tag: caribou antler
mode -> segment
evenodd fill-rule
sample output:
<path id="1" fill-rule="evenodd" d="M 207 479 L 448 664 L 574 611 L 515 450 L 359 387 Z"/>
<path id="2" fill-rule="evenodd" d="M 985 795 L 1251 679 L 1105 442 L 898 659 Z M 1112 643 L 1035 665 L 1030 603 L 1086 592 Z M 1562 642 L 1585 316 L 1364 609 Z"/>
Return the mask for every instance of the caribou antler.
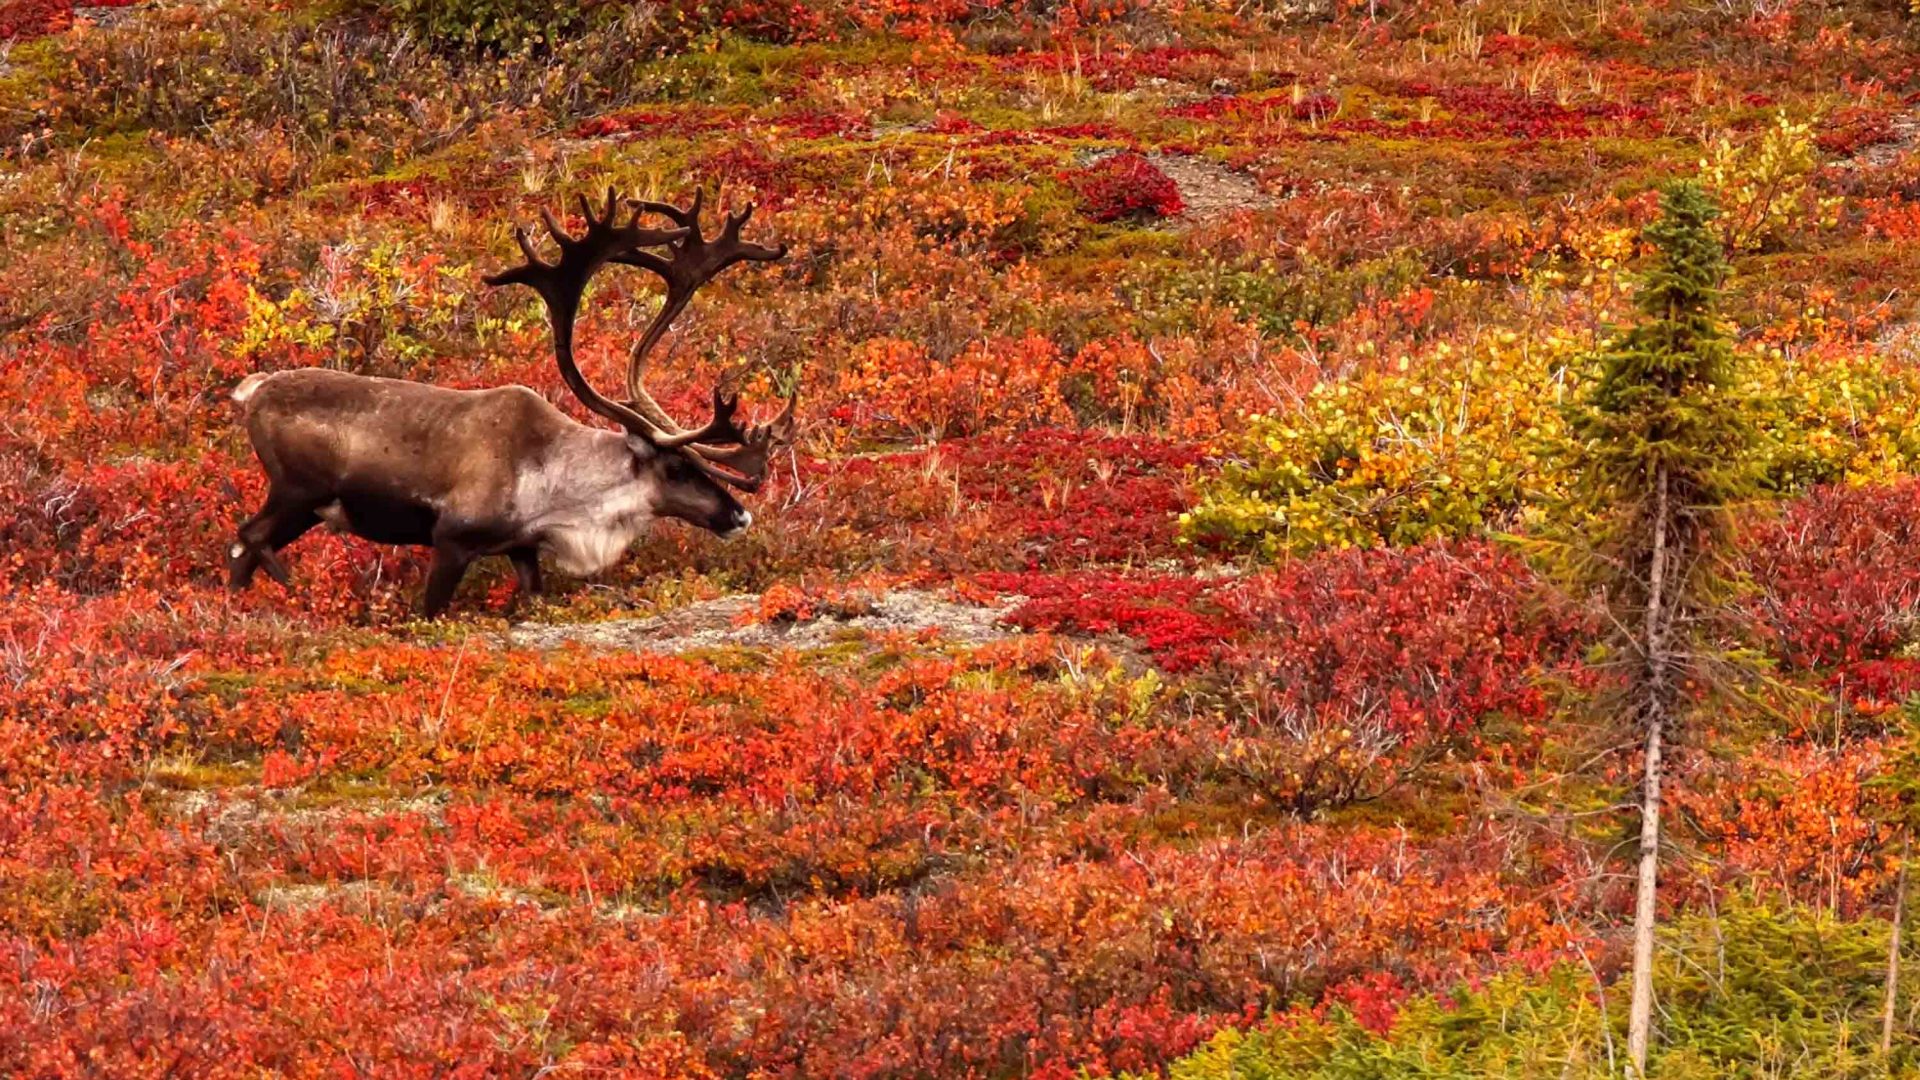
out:
<path id="1" fill-rule="evenodd" d="M 750 492 L 761 487 L 773 449 L 792 440 L 797 395 L 790 397 L 784 412 L 767 424 L 742 426 L 735 421 L 738 399 L 715 389 L 712 419 L 698 429 L 685 429 L 670 417 L 644 388 L 644 376 L 651 351 L 700 286 L 740 261 L 772 261 L 785 257 L 786 246 L 769 247 L 740 240 L 739 233 L 754 211 L 752 205 L 726 217 L 718 239 L 704 240 L 699 221 L 703 198 L 698 191 L 686 209 L 659 202 L 628 200 L 632 213 L 625 224 L 616 224 L 619 196 L 610 188 L 604 209 L 597 216 L 583 196 L 579 202 L 587 227 L 579 237 L 564 232 L 549 211 L 541 211 L 542 221 L 561 253 L 557 263 L 544 262 L 525 228 L 516 226 L 515 237 L 527 260 L 521 265 L 483 278 L 488 285 L 526 284 L 540 294 L 549 310 L 560 373 L 571 391 L 589 408 L 663 450 L 682 450 L 712 478 Z M 609 262 L 651 270 L 667 284 L 663 304 L 630 354 L 627 377 L 629 402 L 616 401 L 597 392 L 580 371 L 573 349 L 574 328 L 584 289 L 594 274 Z M 638 223 L 642 213 L 660 213 L 676 225 L 668 229 L 642 229 Z M 670 244 L 665 256 L 643 249 Z"/>
<path id="2" fill-rule="evenodd" d="M 686 448 L 708 474 L 721 481 L 752 492 L 764 481 L 769 456 L 776 445 L 791 441 L 796 394 L 790 398 L 784 411 L 769 424 L 741 427 L 733 420 L 738 401 L 715 390 L 713 417 L 699 429 L 685 429 L 663 410 L 643 385 L 652 350 L 699 288 L 739 261 L 771 262 L 785 257 L 786 245 L 770 247 L 741 240 L 739 234 L 755 208 L 750 204 L 737 213 L 725 216 L 720 236 L 710 242 L 703 237 L 700 216 L 705 194 L 697 190 L 688 208 L 652 201 L 632 201 L 636 211 L 661 214 L 681 228 L 683 234 L 669 246 L 667 256 L 631 248 L 611 257 L 613 261 L 640 267 L 658 275 L 667 286 L 661 307 L 630 354 L 627 379 L 630 408 L 657 428 L 656 446 Z"/>
<path id="3" fill-rule="evenodd" d="M 658 445 L 683 446 L 692 453 L 694 462 L 708 475 L 719 481 L 749 492 L 757 491 L 764 482 L 771 453 L 778 447 L 792 442 L 797 394 L 791 395 L 785 408 L 775 419 L 765 424 L 741 427 L 733 421 L 738 396 L 725 396 L 716 388 L 713 418 L 701 428 L 655 439 Z"/>
<path id="4" fill-rule="evenodd" d="M 626 224 L 615 224 L 620 201 L 616 190 L 609 188 L 603 212 L 597 217 L 584 195 L 578 199 L 586 224 L 584 233 L 576 237 L 565 232 L 545 208 L 539 216 L 561 253 L 557 263 L 548 263 L 540 257 L 526 227 L 515 226 L 515 238 L 526 259 L 523 264 L 482 278 L 489 285 L 524 284 L 534 289 L 547 305 L 552 325 L 556 358 L 566 385 L 589 409 L 644 437 L 651 437 L 657 427 L 648 418 L 596 391 L 580 371 L 573 349 L 575 324 L 584 289 L 594 274 L 608 262 L 639 253 L 642 248 L 678 241 L 688 235 L 688 228 L 657 229 L 641 228 L 638 223 L 643 208 L 635 207 Z"/>

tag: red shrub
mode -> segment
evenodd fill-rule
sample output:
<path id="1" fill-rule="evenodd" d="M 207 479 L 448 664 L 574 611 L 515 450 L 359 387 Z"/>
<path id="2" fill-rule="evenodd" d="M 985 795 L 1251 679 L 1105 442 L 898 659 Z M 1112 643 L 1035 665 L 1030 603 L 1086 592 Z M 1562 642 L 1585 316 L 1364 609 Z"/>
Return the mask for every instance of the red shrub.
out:
<path id="1" fill-rule="evenodd" d="M 71 0 L 0 0 L 0 41 L 60 32 L 72 25 L 76 7 L 115 8 L 131 6 L 141 0 L 89 0 L 83 5 L 77 5 Z"/>
<path id="2" fill-rule="evenodd" d="M 1305 95 L 1291 104 L 1290 111 L 1294 119 L 1303 121 L 1316 122 L 1334 116 L 1339 110 L 1339 99 L 1328 93 L 1316 91 Z"/>
<path id="3" fill-rule="evenodd" d="M 810 139 L 863 134 L 870 128 L 865 117 L 848 112 L 817 109 L 800 109 L 773 116 L 769 123 L 790 135 Z"/>
<path id="4" fill-rule="evenodd" d="M 1825 152 L 1839 156 L 1851 156 L 1865 148 L 1893 141 L 1898 137 L 1892 123 L 1894 116 L 1889 110 L 1847 107 L 1838 110 L 1828 118 L 1816 140 L 1817 145 Z"/>
<path id="5" fill-rule="evenodd" d="M 0 41 L 21 38 L 35 37 L 64 30 L 71 24 L 73 15 L 73 0 L 0 0 Z"/>
<path id="6" fill-rule="evenodd" d="M 1212 120 L 1246 111 L 1249 105 L 1269 106 L 1267 102 L 1252 103 L 1236 95 L 1222 94 L 1168 107 L 1165 111 L 1167 116 L 1181 119 Z"/>
<path id="7" fill-rule="evenodd" d="M 1186 671 L 1219 660 L 1241 635 L 1243 623 L 1239 616 L 1214 606 L 1211 583 L 1188 575 L 1137 575 L 1094 571 L 1070 574 L 984 574 L 977 579 L 982 586 L 1028 599 L 1007 617 L 1009 622 L 1027 629 L 1097 634 L 1118 633 L 1137 639 L 1167 671 Z"/>
<path id="8" fill-rule="evenodd" d="M 1009 437 L 986 436 L 946 441 L 928 449 L 809 464 L 805 472 L 817 495 L 769 520 L 768 536 L 781 536 L 781 573 L 796 574 L 826 565 L 885 566 L 903 572 L 934 570 L 945 574 L 1046 567 L 1062 570 L 1091 564 L 1180 556 L 1175 540 L 1176 514 L 1189 503 L 1187 473 L 1204 459 L 1197 446 L 1163 439 L 1106 435 L 1043 428 Z"/>
<path id="9" fill-rule="evenodd" d="M 1920 529 L 1920 482 L 1887 487 L 1819 489 L 1787 506 L 1780 516 L 1757 527 L 1748 546 L 1750 571 L 1760 590 L 1748 606 L 1762 638 L 1789 667 L 1809 668 L 1887 657 L 1907 639 L 1920 605 Z"/>
<path id="10" fill-rule="evenodd" d="M 1570 665 L 1587 628 L 1569 612 L 1546 605 L 1524 564 L 1481 544 L 1335 552 L 1252 577 L 1210 581 L 1189 576 L 1109 573 L 982 575 L 980 585 L 1028 598 L 1007 618 L 1029 629 L 1131 636 L 1165 669 L 1177 672 L 1212 666 L 1233 680 L 1234 694 L 1221 736 L 1223 768 L 1277 803 L 1301 813 L 1383 794 L 1421 764 L 1450 750 L 1487 714 L 1503 713 L 1537 735 L 1548 706 L 1542 675 Z"/>
<path id="11" fill-rule="evenodd" d="M 1277 803 L 1302 814 L 1384 795 L 1431 761 L 1472 743 L 1473 727 L 1490 714 L 1504 714 L 1526 734 L 1509 752 L 1530 755 L 1549 705 L 1542 677 L 1570 666 L 1585 629 L 1571 614 L 1547 605 L 1524 563 L 1479 543 L 1355 551 L 1326 555 L 1235 583 L 1225 591 L 1225 600 L 1247 629 L 1244 643 L 1233 655 L 1238 707 L 1227 717 L 1222 767 Z"/>
<path id="12" fill-rule="evenodd" d="M 1887 744 L 1873 739 L 1826 746 L 1823 741 L 1769 742 L 1728 761 L 1711 754 L 1691 757 L 1670 791 L 1685 820 L 1700 831 L 1709 857 L 1700 871 L 1760 896 L 1828 908 L 1845 918 L 1863 915 L 1876 899 L 1884 899 L 1891 874 L 1887 852 L 1889 821 L 1897 816 L 1891 791 L 1873 782 L 1886 769 Z"/>
<path id="13" fill-rule="evenodd" d="M 1068 174 L 1066 180 L 1082 201 L 1086 213 L 1095 221 L 1108 222 L 1124 219 L 1142 219 L 1173 216 L 1182 213 L 1185 207 L 1177 187 L 1169 177 L 1145 157 L 1137 153 L 1126 152 L 1105 157 L 1093 164 Z"/>
<path id="14" fill-rule="evenodd" d="M 1278 709 L 1358 720 L 1373 718 L 1398 734 L 1454 734 L 1488 713 L 1501 712 L 1526 721 L 1542 717 L 1547 702 L 1537 678 L 1542 669 L 1566 662 L 1583 629 L 1570 614 L 1545 605 L 1530 570 L 1516 558 L 1479 543 L 1396 549 L 1351 550 L 1318 557 L 1231 584 L 1223 598 L 1250 632 L 1238 667 L 1265 679 Z"/>
<path id="15" fill-rule="evenodd" d="M 1863 715 L 1878 715 L 1896 707 L 1920 693 L 1920 660 L 1908 658 L 1866 660 L 1846 665 L 1825 679 L 1824 685 L 1833 692 L 1844 696 L 1845 703 Z"/>
<path id="16" fill-rule="evenodd" d="M 1008 618 L 1029 629 L 1095 634 L 1118 633 L 1137 639 L 1166 670 L 1185 671 L 1216 663 L 1233 672 L 1256 676 L 1274 690 L 1272 705 L 1291 713 L 1338 714 L 1346 719 L 1379 718 L 1393 731 L 1454 733 L 1490 711 L 1536 720 L 1545 710 L 1545 698 L 1533 678 L 1540 668 L 1563 663 L 1584 629 L 1569 613 L 1543 608 L 1531 573 L 1519 560 L 1477 543 L 1329 553 L 1245 578 L 1206 579 L 1189 575 L 1109 572 L 982 574 L 974 580 L 991 590 L 1027 598 Z"/>
<path id="17" fill-rule="evenodd" d="M 936 110 L 935 117 L 928 129 L 931 133 L 955 135 L 976 133 L 983 130 L 982 126 L 964 115 L 946 109 Z"/>
<path id="18" fill-rule="evenodd" d="M 591 118 L 581 122 L 572 132 L 576 138 L 590 138 L 626 135 L 685 137 L 719 129 L 730 129 L 740 125 L 744 118 L 729 111 L 712 107 L 684 106 L 677 108 L 643 107 Z"/>

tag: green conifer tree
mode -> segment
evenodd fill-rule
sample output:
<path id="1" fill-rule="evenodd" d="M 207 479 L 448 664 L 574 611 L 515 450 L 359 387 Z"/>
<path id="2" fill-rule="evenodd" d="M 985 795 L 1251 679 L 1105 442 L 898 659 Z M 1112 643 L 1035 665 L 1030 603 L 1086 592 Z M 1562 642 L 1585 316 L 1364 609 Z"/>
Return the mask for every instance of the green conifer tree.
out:
<path id="1" fill-rule="evenodd" d="M 1707 683 L 1713 652 L 1706 630 L 1724 604 L 1730 579 L 1724 569 L 1732 506 L 1758 493 L 1754 434 L 1738 394 L 1735 353 L 1715 308 L 1728 267 L 1713 222 L 1719 211 L 1696 184 L 1676 183 L 1663 194 L 1660 216 L 1644 233 L 1656 256 L 1635 297 L 1640 319 L 1601 350 L 1593 389 L 1572 407 L 1571 430 L 1576 434 L 1573 520 L 1590 522 L 1560 571 L 1601 596 L 1619 632 L 1616 713 L 1634 725 L 1644 749 L 1641 819 L 1628 1047 L 1633 1076 L 1644 1076 L 1651 1028 L 1653 954 L 1664 738 L 1694 697 L 1688 689 Z"/>

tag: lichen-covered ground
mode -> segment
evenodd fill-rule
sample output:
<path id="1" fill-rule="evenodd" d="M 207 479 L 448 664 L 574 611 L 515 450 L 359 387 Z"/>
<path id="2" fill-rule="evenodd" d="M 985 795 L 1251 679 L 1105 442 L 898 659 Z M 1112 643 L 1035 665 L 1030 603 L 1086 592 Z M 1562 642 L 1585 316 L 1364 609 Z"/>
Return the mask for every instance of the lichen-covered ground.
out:
<path id="1" fill-rule="evenodd" d="M 210 2 L 88 9 L 0 3 L 0 219 L 0 1033 L 0 1072 L 16 1076 L 517 1075 L 1061 1076 L 1161 1068 L 1216 1032 L 1292 1008 L 1347 1007 L 1383 1027 L 1407 994 L 1566 963 L 1604 982 L 1620 969 L 1628 765 L 1584 710 L 1596 627 L 1491 534 L 1526 518 L 1512 492 L 1479 498 L 1523 442 L 1474 434 L 1550 401 L 1532 360 L 1579 353 L 1623 315 L 1635 240 L 1661 182 L 1718 160 L 1738 273 L 1725 306 L 1756 366 L 1793 400 L 1781 495 L 1746 544 L 1756 645 L 1801 694 L 1771 712 L 1707 717 L 1680 741 L 1672 908 L 1707 911 L 1728 891 L 1865 918 L 1892 899 L 1885 793 L 1866 784 L 1900 735 L 1889 708 L 1920 682 L 1904 655 L 1920 593 L 1910 396 L 1920 251 L 1920 51 L 1903 4 L 1474 3 L 930 5 L 619 4 L 618 24 L 523 53 L 479 55 L 388 21 L 408 5 Z M 737 271 L 698 298 L 657 367 L 664 403 L 690 415 L 726 375 L 758 406 L 799 385 L 803 436 L 732 543 L 665 523 L 603 581 L 563 582 L 509 626 L 505 565 L 471 575 L 447 620 L 412 619 L 425 559 L 317 531 L 288 551 L 296 586 L 222 591 L 223 550 L 262 488 L 225 394 L 246 373 L 313 364 L 469 387 L 522 381 L 568 407 L 535 306 L 478 280 L 515 257 L 508 223 L 607 184 L 666 199 L 709 186 L 793 250 L 780 265 Z M 1343 440 L 1345 409 L 1362 418 L 1345 452 L 1287 463 L 1313 473 L 1290 532 L 1217 489 L 1252 413 Z M 649 313 L 649 282 L 617 275 L 596 287 L 582 356 L 607 381 Z M 1493 404 L 1419 433 L 1384 400 L 1453 398 L 1457 384 Z M 1182 540 L 1180 516 L 1205 500 L 1222 533 Z M 1806 158 L 1768 171 L 1769 135 Z"/>

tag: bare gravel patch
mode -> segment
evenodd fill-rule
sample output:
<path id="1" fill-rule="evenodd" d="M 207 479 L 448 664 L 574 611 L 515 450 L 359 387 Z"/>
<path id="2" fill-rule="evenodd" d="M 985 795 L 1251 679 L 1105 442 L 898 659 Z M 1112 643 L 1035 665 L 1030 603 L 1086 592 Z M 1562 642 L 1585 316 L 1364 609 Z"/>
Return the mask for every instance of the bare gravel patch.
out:
<path id="1" fill-rule="evenodd" d="M 694 604 L 655 617 L 572 624 L 524 624 L 510 628 L 501 636 L 504 645 L 543 650 L 577 645 L 591 649 L 675 653 L 717 648 L 822 648 L 862 636 L 933 631 L 954 642 L 974 643 L 1012 637 L 1020 632 L 999 622 L 1019 601 L 1010 597 L 997 606 L 962 604 L 925 590 L 901 589 L 882 594 L 858 611 L 824 613 L 815 618 L 793 622 L 742 622 L 759 604 L 756 595 L 731 596 Z"/>
<path id="2" fill-rule="evenodd" d="M 1842 168 L 1880 168 L 1892 165 L 1905 154 L 1920 147 L 1920 110 L 1914 110 L 1895 118 L 1889 124 L 1893 136 L 1891 140 L 1863 148 L 1849 158 L 1839 160 L 1833 163 Z"/>
<path id="3" fill-rule="evenodd" d="M 1273 198 L 1261 191 L 1252 177 L 1202 157 L 1182 154 L 1153 155 L 1149 160 L 1175 183 L 1186 209 L 1181 217 L 1194 221 L 1218 220 L 1240 210 L 1258 210 L 1274 206 Z"/>
<path id="4" fill-rule="evenodd" d="M 304 806 L 250 785 L 236 788 L 201 790 L 164 794 L 163 804 L 175 820 L 207 816 L 202 835 L 214 844 L 224 847 L 238 846 L 271 829 L 319 829 L 353 818 L 376 817 L 399 814 L 422 814 L 437 825 L 445 808 L 446 794 L 437 792 L 410 797 L 388 797 L 348 800 L 321 806 Z"/>

